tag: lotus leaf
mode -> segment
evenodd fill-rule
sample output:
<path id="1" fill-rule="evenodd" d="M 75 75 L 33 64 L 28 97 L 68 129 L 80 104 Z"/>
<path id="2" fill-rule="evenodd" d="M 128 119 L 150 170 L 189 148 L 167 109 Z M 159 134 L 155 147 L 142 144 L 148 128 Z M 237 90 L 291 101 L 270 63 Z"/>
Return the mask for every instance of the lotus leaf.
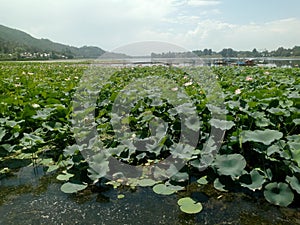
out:
<path id="1" fill-rule="evenodd" d="M 6 132 L 4 128 L 0 128 L 0 142 L 4 136 L 5 136 Z"/>
<path id="2" fill-rule="evenodd" d="M 184 182 L 188 180 L 189 178 L 189 174 L 187 173 L 183 173 L 179 172 L 177 173 L 171 177 L 171 181 L 172 180 L 176 182 Z"/>
<path id="3" fill-rule="evenodd" d="M 256 190 L 260 190 L 262 187 L 265 181 L 265 180 L 264 176 L 259 173 L 256 169 L 254 169 L 250 172 L 251 182 L 253 182 L 249 184 L 241 183 L 241 186 L 249 188 L 249 189 L 254 191 Z"/>
<path id="4" fill-rule="evenodd" d="M 269 184 L 265 186 L 264 195 L 267 201 L 268 201 L 273 204 L 286 207 L 287 206 L 292 203 L 292 202 L 294 198 L 294 194 L 286 183 L 269 183 Z"/>
<path id="5" fill-rule="evenodd" d="M 169 187 L 164 184 L 158 184 L 153 187 L 153 191 L 158 194 L 165 195 L 170 195 L 176 192 L 176 190 L 173 190 L 173 189 Z"/>
<path id="6" fill-rule="evenodd" d="M 141 179 L 143 180 L 139 180 L 138 179 L 137 184 L 143 187 L 152 186 L 156 184 L 156 181 L 151 179 Z"/>
<path id="7" fill-rule="evenodd" d="M 210 122 L 211 125 L 222 130 L 230 130 L 235 124 L 234 122 L 230 121 L 215 119 L 211 119 Z"/>
<path id="8" fill-rule="evenodd" d="M 201 178 L 197 180 L 197 184 L 198 183 L 202 185 L 208 184 L 207 176 L 205 176 L 201 177 Z"/>
<path id="9" fill-rule="evenodd" d="M 219 190 L 220 191 L 227 192 L 226 188 L 225 190 L 225 185 L 224 185 L 220 182 L 219 178 L 216 178 L 214 182 L 214 185 L 215 189 Z"/>
<path id="10" fill-rule="evenodd" d="M 192 199 L 189 197 L 186 197 L 179 199 L 178 202 L 177 202 L 180 207 L 180 210 L 185 213 L 191 214 L 195 214 L 201 212 L 203 208 L 201 203 L 200 202 L 196 202 Z"/>
<path id="11" fill-rule="evenodd" d="M 63 184 L 61 187 L 61 191 L 65 193 L 75 193 L 79 191 L 83 190 L 89 185 L 81 184 L 77 184 L 68 182 L 68 183 Z"/>
<path id="12" fill-rule="evenodd" d="M 74 174 L 66 173 L 65 174 L 61 174 L 56 177 L 58 180 L 63 181 L 68 181 L 72 176 L 73 178 Z"/>
<path id="13" fill-rule="evenodd" d="M 292 177 L 287 176 L 286 179 L 286 181 L 290 184 L 291 188 L 297 192 L 299 195 L 300 193 L 300 183 L 298 179 L 296 179 L 298 178 L 294 176 Z"/>
<path id="14" fill-rule="evenodd" d="M 242 142 L 244 143 L 248 141 L 258 142 L 262 143 L 266 145 L 270 145 L 273 141 L 278 140 L 283 137 L 283 133 L 275 130 L 265 129 L 266 130 L 261 130 L 249 131 L 251 130 L 243 131 L 241 134 L 242 138 Z"/>
<path id="15" fill-rule="evenodd" d="M 125 197 L 125 195 L 124 194 L 120 194 L 116 197 L 119 199 L 121 199 Z"/>
<path id="16" fill-rule="evenodd" d="M 296 125 L 300 125 L 300 119 L 294 119 L 293 121 L 295 124 Z"/>
<path id="17" fill-rule="evenodd" d="M 242 175 L 243 172 L 245 167 L 246 167 L 246 161 L 242 155 L 240 154 L 229 154 L 227 155 L 217 155 L 215 160 L 214 163 L 215 167 L 216 167 L 219 174 L 222 175 L 227 175 L 232 177 L 235 178 L 241 175 Z"/>

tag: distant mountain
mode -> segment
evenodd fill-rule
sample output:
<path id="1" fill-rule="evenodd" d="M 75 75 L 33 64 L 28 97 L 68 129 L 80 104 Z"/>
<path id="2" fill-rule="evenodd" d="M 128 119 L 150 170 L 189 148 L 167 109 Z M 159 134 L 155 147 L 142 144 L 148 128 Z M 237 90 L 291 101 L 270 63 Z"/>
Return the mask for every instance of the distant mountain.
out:
<path id="1" fill-rule="evenodd" d="M 47 39 L 39 39 L 35 38 L 28 34 L 22 31 L 4 26 L 0 24 L 0 60 L 12 59 L 16 60 L 25 59 L 42 59 L 79 58 L 96 58 L 102 55 L 105 51 L 101 48 L 89 46 L 84 46 L 79 48 L 71 46 L 53 42 Z"/>

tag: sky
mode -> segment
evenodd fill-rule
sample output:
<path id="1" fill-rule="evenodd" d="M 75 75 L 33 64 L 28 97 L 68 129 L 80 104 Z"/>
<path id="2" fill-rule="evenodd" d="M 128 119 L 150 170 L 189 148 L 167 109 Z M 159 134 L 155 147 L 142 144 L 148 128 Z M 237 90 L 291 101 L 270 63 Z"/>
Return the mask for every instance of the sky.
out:
<path id="1" fill-rule="evenodd" d="M 46 38 L 53 41 L 78 47 L 86 45 L 91 46 L 97 46 L 107 51 L 112 51 L 116 49 L 136 42 L 151 41 L 166 42 L 190 50 L 202 49 L 207 48 L 218 52 L 224 48 L 232 48 L 236 50 L 251 50 L 255 48 L 260 51 L 265 50 L 273 50 L 279 47 L 291 48 L 296 45 L 300 45 L 300 0 L 294 0 L 170 0 L 0 0 L 0 24 L 21 30 L 28 33 L 37 38 Z"/>

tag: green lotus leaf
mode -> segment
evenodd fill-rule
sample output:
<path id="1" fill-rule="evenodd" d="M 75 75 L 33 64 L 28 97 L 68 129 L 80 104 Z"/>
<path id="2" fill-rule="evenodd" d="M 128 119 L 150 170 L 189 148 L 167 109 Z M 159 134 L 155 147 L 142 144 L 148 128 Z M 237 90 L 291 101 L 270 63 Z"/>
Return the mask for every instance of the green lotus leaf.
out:
<path id="1" fill-rule="evenodd" d="M 92 157 L 89 162 L 89 164 L 90 168 L 88 170 L 90 174 L 89 175 L 90 178 L 94 181 L 95 181 L 105 176 L 109 170 L 109 163 L 107 159 L 107 157 L 104 153 L 100 152 Z"/>
<path id="2" fill-rule="evenodd" d="M 299 143 L 300 141 L 300 135 L 299 134 L 297 135 L 291 135 L 286 137 L 287 139 L 288 140 L 292 142 L 294 142 Z"/>
<path id="3" fill-rule="evenodd" d="M 300 144 L 297 143 L 289 143 L 290 148 L 291 146 L 290 151 L 292 155 L 292 158 L 298 165 L 300 168 L 300 148 L 298 148 L 296 149 L 297 146 L 295 146 Z"/>
<path id="4" fill-rule="evenodd" d="M 267 155 L 270 156 L 275 153 L 281 154 L 281 150 L 279 146 L 280 145 L 274 144 L 276 145 L 270 145 L 272 146 L 268 147 L 267 151 Z"/>
<path id="5" fill-rule="evenodd" d="M 292 121 L 296 124 L 294 125 L 299 125 L 300 123 L 300 119 L 295 119 Z"/>
<path id="6" fill-rule="evenodd" d="M 280 132 L 275 130 L 265 129 L 266 130 L 261 130 L 249 131 L 251 130 L 242 131 L 241 135 L 242 139 L 243 144 L 244 143 L 248 141 L 258 142 L 262 143 L 266 145 L 270 145 L 273 141 L 278 140 L 283 137 L 283 133 Z"/>
<path id="7" fill-rule="evenodd" d="M 169 184 L 166 186 L 170 189 L 176 191 L 174 192 L 180 191 L 185 189 L 185 187 L 177 185 L 173 185 Z"/>
<path id="8" fill-rule="evenodd" d="M 211 126 L 213 126 L 222 130 L 230 130 L 235 124 L 234 122 L 230 121 L 215 119 L 211 119 L 210 122 Z"/>
<path id="9" fill-rule="evenodd" d="M 50 173 L 60 168 L 59 167 L 58 165 L 50 165 L 47 170 L 47 173 Z"/>
<path id="10" fill-rule="evenodd" d="M 298 178 L 294 176 L 292 177 L 287 176 L 286 179 L 286 181 L 290 184 L 291 188 L 297 192 L 299 195 L 300 193 L 300 183 L 298 179 L 296 179 Z"/>
<path id="11" fill-rule="evenodd" d="M 230 176 L 234 178 L 239 176 L 242 175 L 243 171 L 246 166 L 246 161 L 242 155 L 240 154 L 230 154 L 226 155 L 217 155 L 215 160 L 214 163 L 215 167 L 216 167 L 219 174 L 222 175 L 226 175 Z"/>
<path id="12" fill-rule="evenodd" d="M 252 183 L 249 184 L 241 183 L 241 186 L 249 188 L 249 189 L 254 191 L 256 190 L 260 190 L 262 187 L 265 181 L 266 180 L 264 176 L 260 174 L 257 170 L 253 169 L 250 173 L 249 175 L 250 175 Z"/>
<path id="13" fill-rule="evenodd" d="M 270 108 L 272 109 L 268 109 L 267 111 L 278 116 L 282 115 L 289 116 L 290 116 L 290 112 L 287 110 L 279 108 Z"/>
<path id="14" fill-rule="evenodd" d="M 216 178 L 214 182 L 214 185 L 215 189 L 216 189 L 223 192 L 227 192 L 226 188 L 225 190 L 225 185 L 224 185 L 220 182 L 219 178 Z"/>
<path id="15" fill-rule="evenodd" d="M 9 144 L 4 144 L 0 145 L 0 147 L 1 147 L 7 151 L 8 152 L 12 152 L 16 146 L 17 145 L 13 145 L 13 146 Z"/>
<path id="16" fill-rule="evenodd" d="M 64 156 L 73 155 L 75 154 L 75 152 L 82 150 L 82 147 L 75 144 L 71 146 L 67 146 L 63 151 Z"/>
<path id="17" fill-rule="evenodd" d="M 265 186 L 264 195 L 267 201 L 268 201 L 273 204 L 281 206 L 286 207 L 290 204 L 291 204 L 294 198 L 294 194 L 286 183 L 277 183 L 273 182 L 275 183 L 269 183 L 269 184 Z"/>
<path id="18" fill-rule="evenodd" d="M 165 195 L 170 195 L 176 192 L 176 191 L 172 189 L 164 184 L 158 184 L 153 187 L 153 191 L 158 194 Z"/>
<path id="19" fill-rule="evenodd" d="M 185 121 L 185 125 L 190 129 L 197 132 L 199 131 L 200 127 L 199 117 L 195 116 L 191 116 Z"/>
<path id="20" fill-rule="evenodd" d="M 4 128 L 0 128 L 0 142 L 2 139 L 6 134 L 6 130 Z"/>
<path id="21" fill-rule="evenodd" d="M 84 190 L 88 185 L 81 184 L 77 184 L 68 182 L 68 183 L 63 184 L 61 187 L 61 191 L 65 193 L 75 193 L 79 191 Z"/>
<path id="22" fill-rule="evenodd" d="M 270 120 L 271 119 L 269 119 L 265 117 L 259 117 L 257 118 L 256 118 L 255 122 L 256 126 L 261 127 L 266 127 L 270 125 L 271 124 L 272 124 Z"/>
<path id="23" fill-rule="evenodd" d="M 201 212 L 203 208 L 201 203 L 199 201 L 198 203 L 194 201 L 194 200 L 189 197 L 185 197 L 180 199 L 179 198 L 178 202 L 177 202 L 180 207 L 180 210 L 185 213 L 191 214 L 195 214 Z"/>
<path id="24" fill-rule="evenodd" d="M 64 174 L 60 174 L 55 178 L 61 181 L 68 181 L 72 176 L 73 178 L 74 174 L 66 173 Z"/>
<path id="25" fill-rule="evenodd" d="M 180 199 L 177 201 L 177 202 L 179 206 L 187 204 L 192 204 L 196 203 L 194 200 L 189 197 L 185 197 Z"/>
<path id="26" fill-rule="evenodd" d="M 205 176 L 201 177 L 201 178 L 197 180 L 197 184 L 198 183 L 202 185 L 204 185 L 208 183 L 207 176 Z"/>
<path id="27" fill-rule="evenodd" d="M 289 145 L 291 149 L 298 150 L 296 151 L 300 150 L 300 142 L 299 141 L 295 142 L 297 141 L 289 141 L 288 144 Z"/>
<path id="28" fill-rule="evenodd" d="M 137 184 L 143 187 L 152 186 L 156 184 L 156 181 L 151 179 L 141 179 L 143 180 L 139 180 L 138 179 Z"/>
<path id="29" fill-rule="evenodd" d="M 116 196 L 118 197 L 116 198 L 121 199 L 125 197 L 125 195 L 124 194 L 120 194 Z"/>
<path id="30" fill-rule="evenodd" d="M 44 120 L 48 118 L 54 110 L 57 110 L 54 108 L 45 108 L 41 110 L 38 110 L 36 115 L 32 116 L 33 119 L 39 119 Z"/>
<path id="31" fill-rule="evenodd" d="M 177 173 L 171 177 L 171 181 L 172 180 L 176 182 L 184 182 L 188 180 L 189 178 L 189 174 L 187 173 L 183 173 L 179 172 Z"/>

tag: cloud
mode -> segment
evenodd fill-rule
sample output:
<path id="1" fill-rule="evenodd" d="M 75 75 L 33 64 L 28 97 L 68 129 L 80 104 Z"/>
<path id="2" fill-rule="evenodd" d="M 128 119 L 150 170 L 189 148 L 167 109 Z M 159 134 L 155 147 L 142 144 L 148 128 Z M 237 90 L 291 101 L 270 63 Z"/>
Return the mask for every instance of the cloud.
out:
<path id="1" fill-rule="evenodd" d="M 188 5 L 193 6 L 215 6 L 221 4 L 221 1 L 211 0 L 188 0 L 187 3 Z"/>
<path id="2" fill-rule="evenodd" d="M 235 22 L 225 22 L 224 7 L 229 5 L 221 4 L 225 1 L 213 0 L 95 0 L 42 0 L 2 0 L 0 11 L 0 18 L 4 25 L 23 30 L 38 38 L 47 38 L 59 42 L 77 46 L 88 45 L 95 45 L 108 50 L 134 42 L 145 41 L 163 41 L 176 44 L 189 49 L 213 48 L 215 50 L 219 50 L 225 47 L 230 47 L 240 50 L 256 48 L 264 48 L 271 49 L 299 44 L 300 28 L 300 21 L 299 17 L 280 20 L 275 17 L 269 22 L 246 23 L 239 20 Z"/>
<path id="3" fill-rule="evenodd" d="M 184 31 L 186 32 L 177 33 L 176 30 L 172 32 L 158 32 L 149 30 L 144 32 L 141 36 L 141 38 L 148 38 L 157 40 L 168 41 L 186 48 L 190 50 L 208 48 L 212 48 L 218 51 L 224 48 L 233 48 L 239 50 L 252 50 L 253 48 L 264 49 L 268 49 L 270 50 L 278 48 L 279 46 L 288 47 L 292 47 L 299 43 L 300 30 L 295 28 L 300 27 L 300 20 L 295 18 L 287 18 L 289 19 L 277 20 L 265 23 L 259 23 L 255 24 L 253 23 L 241 25 L 222 22 L 223 21 L 211 20 L 207 20 L 199 21 L 197 25 L 192 29 Z"/>

